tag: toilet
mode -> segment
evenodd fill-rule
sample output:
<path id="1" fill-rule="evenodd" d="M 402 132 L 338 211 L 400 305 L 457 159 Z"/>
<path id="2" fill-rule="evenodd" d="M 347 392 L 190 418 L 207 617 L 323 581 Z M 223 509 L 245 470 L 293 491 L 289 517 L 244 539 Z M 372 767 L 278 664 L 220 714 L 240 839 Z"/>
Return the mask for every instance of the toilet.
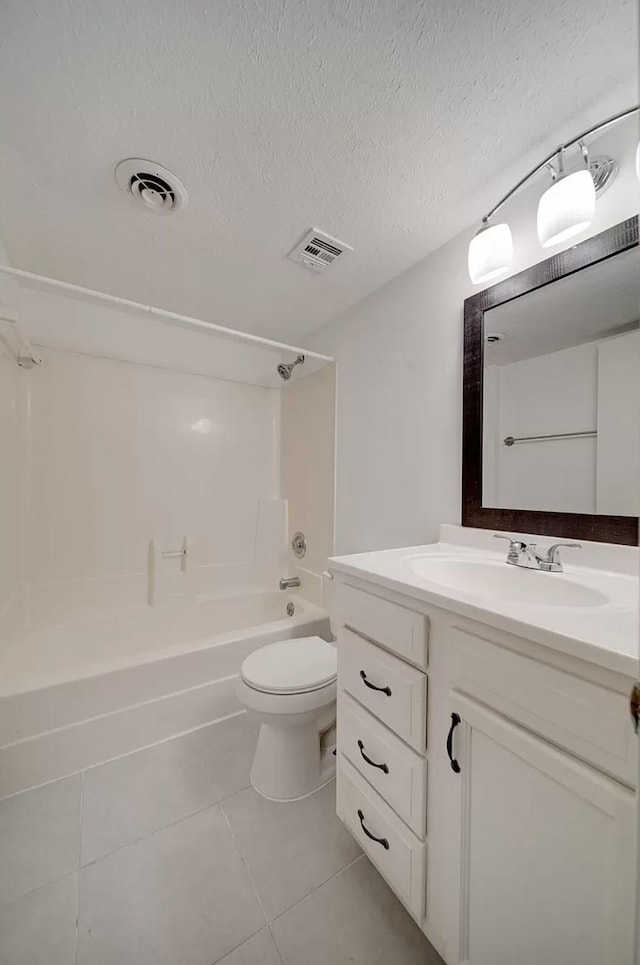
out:
<path id="1" fill-rule="evenodd" d="M 260 648 L 244 659 L 237 691 L 238 697 L 249 713 L 261 725 L 251 773 L 251 785 L 265 798 L 276 801 L 294 801 L 308 796 L 329 782 L 335 774 L 335 742 L 337 655 L 335 646 L 316 636 L 283 640 Z"/>

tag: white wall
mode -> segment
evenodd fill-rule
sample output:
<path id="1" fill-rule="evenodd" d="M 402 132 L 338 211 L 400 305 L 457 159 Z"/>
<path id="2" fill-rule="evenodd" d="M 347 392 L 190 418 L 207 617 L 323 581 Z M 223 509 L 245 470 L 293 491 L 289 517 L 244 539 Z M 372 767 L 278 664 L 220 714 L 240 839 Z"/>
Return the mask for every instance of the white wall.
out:
<path id="1" fill-rule="evenodd" d="M 444 247 L 319 332 L 314 345 L 329 346 L 337 361 L 337 447 L 336 552 L 345 553 L 426 542 L 436 536 L 439 522 L 458 520 L 460 497 L 460 413 L 462 334 L 459 296 L 465 275 L 465 243 L 458 240 Z"/>
<path id="2" fill-rule="evenodd" d="M 475 225 L 321 329 L 312 340 L 312 347 L 337 358 L 338 418 L 336 518 L 336 552 L 343 553 L 428 542 L 437 538 L 439 523 L 460 521 L 462 352 L 462 312 L 464 299 L 478 290 L 469 281 L 466 264 L 468 243 L 476 229 Z M 598 201 L 594 222 L 576 243 L 638 212 L 638 186 L 633 162 L 638 133 L 637 121 L 592 144 L 595 154 L 611 149 L 622 167 L 616 181 Z M 513 231 L 515 251 L 514 273 L 549 256 L 559 249 L 541 250 L 535 234 L 537 200 L 547 183 L 543 178 L 511 202 L 504 213 Z M 567 138 L 584 125 L 579 117 Z M 487 208 L 497 200 L 487 196 Z"/>
<path id="3" fill-rule="evenodd" d="M 43 366 L 30 372 L 31 453 L 28 463 L 29 510 L 26 522 L 28 609 L 31 623 L 48 623 L 102 608 L 146 602 L 148 546 L 153 537 L 167 550 L 179 548 L 185 535 L 192 540 L 193 552 L 187 563 L 191 577 L 198 563 L 198 578 L 183 582 L 190 592 L 251 583 L 257 576 L 254 566 L 259 500 L 279 495 L 280 421 L 280 392 L 276 390 L 43 348 Z M 164 561 L 162 568 L 173 571 L 163 584 L 165 590 L 179 593 L 182 579 L 176 561 Z"/>

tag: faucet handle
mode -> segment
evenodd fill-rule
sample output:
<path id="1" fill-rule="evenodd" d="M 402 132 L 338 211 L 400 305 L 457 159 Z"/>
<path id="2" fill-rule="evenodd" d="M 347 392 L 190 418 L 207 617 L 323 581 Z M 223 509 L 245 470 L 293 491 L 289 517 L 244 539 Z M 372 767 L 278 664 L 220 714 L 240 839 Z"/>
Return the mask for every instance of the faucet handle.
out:
<path id="1" fill-rule="evenodd" d="M 582 544 L 576 543 L 558 543 L 552 545 L 547 552 L 545 559 L 545 562 L 553 564 L 560 564 L 559 551 L 560 548 L 582 548 Z"/>
<path id="2" fill-rule="evenodd" d="M 523 542 L 513 538 L 510 536 L 496 533 L 493 537 L 506 540 L 510 543 L 507 554 L 507 563 L 518 564 L 522 556 L 527 550 L 527 545 Z"/>
<path id="3" fill-rule="evenodd" d="M 504 534 L 494 533 L 494 538 L 497 538 L 509 541 L 510 545 L 510 548 L 515 547 L 520 549 L 525 548 L 526 544 L 521 541 L 515 539 L 510 536 Z"/>

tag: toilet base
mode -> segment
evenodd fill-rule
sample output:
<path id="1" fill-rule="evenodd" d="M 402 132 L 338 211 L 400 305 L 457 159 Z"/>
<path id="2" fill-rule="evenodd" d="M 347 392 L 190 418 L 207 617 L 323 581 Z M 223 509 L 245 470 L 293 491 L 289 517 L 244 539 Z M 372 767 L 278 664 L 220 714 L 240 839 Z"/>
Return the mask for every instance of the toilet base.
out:
<path id="1" fill-rule="evenodd" d="M 330 782 L 335 775 L 336 759 L 333 746 L 322 747 L 322 733 L 332 725 L 333 721 L 329 719 L 293 727 L 262 722 L 250 777 L 252 786 L 262 796 L 269 800 L 281 802 L 300 800 L 309 796 Z"/>
<path id="2" fill-rule="evenodd" d="M 335 763 L 334 766 L 333 773 L 322 784 L 310 791 L 298 797 L 290 798 L 271 797 L 254 784 L 251 784 L 252 788 L 263 798 L 272 802 L 279 803 L 294 803 L 305 799 L 311 796 L 335 780 Z"/>

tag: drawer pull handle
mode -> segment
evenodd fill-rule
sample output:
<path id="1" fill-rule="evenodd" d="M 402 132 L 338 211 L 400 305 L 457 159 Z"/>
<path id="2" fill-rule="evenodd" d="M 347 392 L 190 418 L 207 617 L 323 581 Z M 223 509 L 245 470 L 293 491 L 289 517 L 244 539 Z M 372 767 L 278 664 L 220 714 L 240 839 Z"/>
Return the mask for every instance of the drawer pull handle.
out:
<path id="1" fill-rule="evenodd" d="M 387 695 L 387 696 L 391 696 L 391 690 L 389 686 L 381 687 L 377 686 L 368 681 L 365 671 L 361 670 L 360 672 L 360 676 L 365 685 L 370 689 L 381 692 Z"/>
<path id="2" fill-rule="evenodd" d="M 389 850 L 390 847 L 387 839 L 377 837 L 368 830 L 364 822 L 364 815 L 362 810 L 358 809 L 357 814 L 359 818 L 362 829 L 364 833 L 368 838 L 381 845 L 385 850 Z"/>
<path id="3" fill-rule="evenodd" d="M 454 731 L 461 721 L 460 716 L 456 713 L 451 713 L 451 724 L 448 735 L 446 745 L 447 752 L 452 770 L 456 773 L 460 773 L 461 768 L 458 762 L 453 756 L 453 735 Z"/>
<path id="4" fill-rule="evenodd" d="M 358 739 L 357 743 L 362 757 L 365 762 L 372 767 L 381 769 L 385 774 L 389 774 L 389 766 L 385 763 L 377 763 L 370 759 L 366 754 L 364 750 L 364 745 L 362 741 Z"/>

